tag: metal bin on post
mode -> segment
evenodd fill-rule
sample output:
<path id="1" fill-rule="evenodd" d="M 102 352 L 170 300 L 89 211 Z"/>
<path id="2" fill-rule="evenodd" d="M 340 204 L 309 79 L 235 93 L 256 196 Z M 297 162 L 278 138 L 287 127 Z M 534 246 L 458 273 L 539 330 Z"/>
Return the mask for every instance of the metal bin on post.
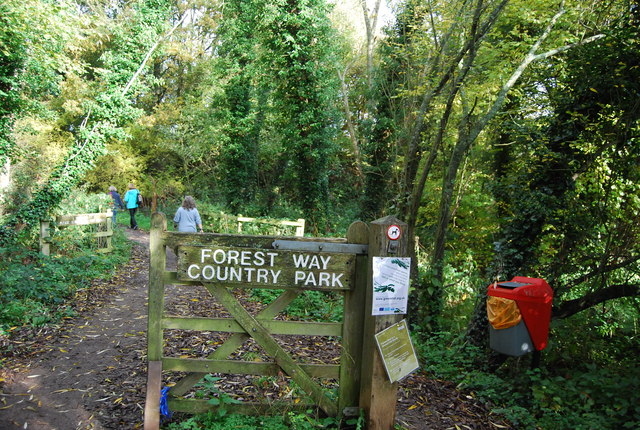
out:
<path id="1" fill-rule="evenodd" d="M 511 281 L 494 283 L 488 286 L 487 312 L 490 324 L 490 347 L 496 351 L 507 355 L 518 356 L 535 350 L 539 351 L 545 348 L 547 344 L 553 294 L 552 290 L 545 280 L 539 278 L 515 277 Z"/>

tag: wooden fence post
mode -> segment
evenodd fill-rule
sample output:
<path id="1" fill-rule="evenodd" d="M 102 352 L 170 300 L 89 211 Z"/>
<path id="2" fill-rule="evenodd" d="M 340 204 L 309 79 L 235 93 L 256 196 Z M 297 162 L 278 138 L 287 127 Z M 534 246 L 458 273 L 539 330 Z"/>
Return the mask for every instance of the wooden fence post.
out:
<path id="1" fill-rule="evenodd" d="M 113 211 L 110 209 L 108 209 L 105 214 L 106 218 L 106 246 L 107 252 L 111 252 L 112 248 L 113 223 Z"/>
<path id="2" fill-rule="evenodd" d="M 304 237 L 305 225 L 305 219 L 298 219 L 297 221 L 300 225 L 296 227 L 296 231 L 295 235 L 298 237 Z"/>
<path id="3" fill-rule="evenodd" d="M 150 236 L 150 252 L 148 306 L 148 328 L 147 332 L 148 344 L 147 362 L 148 366 L 148 374 L 146 400 L 144 416 L 144 430 L 158 430 L 160 423 L 160 410 L 162 362 L 162 329 L 161 325 L 164 306 L 164 281 L 163 276 L 166 265 L 166 247 L 161 236 L 167 230 L 167 221 L 165 215 L 157 212 L 152 215 L 152 222 Z"/>
<path id="4" fill-rule="evenodd" d="M 41 221 L 40 224 L 40 243 L 41 253 L 44 255 L 50 255 L 50 243 L 49 222 Z"/>
<path id="5" fill-rule="evenodd" d="M 373 288 L 373 257 L 397 256 L 402 257 L 407 256 L 407 238 L 405 234 L 408 225 L 391 216 L 370 222 L 368 274 L 365 307 L 364 328 L 363 333 L 362 376 L 360 396 L 360 406 L 365 412 L 368 430 L 390 430 L 394 428 L 396 411 L 397 383 L 391 383 L 388 377 L 381 357 L 375 342 L 375 334 L 401 320 L 403 315 L 372 316 Z M 388 234 L 388 230 L 394 226 L 399 227 L 400 234 L 393 241 Z"/>

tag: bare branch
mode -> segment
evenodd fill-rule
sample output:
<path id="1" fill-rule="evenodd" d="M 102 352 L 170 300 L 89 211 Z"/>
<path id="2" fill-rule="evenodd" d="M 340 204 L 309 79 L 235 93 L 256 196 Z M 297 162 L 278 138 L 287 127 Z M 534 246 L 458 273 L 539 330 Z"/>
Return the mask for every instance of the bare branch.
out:
<path id="1" fill-rule="evenodd" d="M 346 81 L 346 74 L 350 65 L 347 65 L 344 71 L 337 70 L 338 77 L 339 77 L 342 89 L 343 108 L 344 108 L 346 122 L 352 144 L 356 167 L 356 175 L 360 178 L 362 175 L 362 171 L 361 164 L 362 164 L 356 128 L 353 122 L 353 117 L 351 113 L 349 99 L 349 93 Z"/>
<path id="2" fill-rule="evenodd" d="M 562 52 L 564 52 L 576 47 L 584 45 L 605 37 L 605 34 L 598 34 L 593 36 L 586 38 L 578 42 L 570 44 L 557 48 L 548 51 L 540 54 L 535 55 L 533 61 L 535 61 L 547 58 Z"/>
<path id="3" fill-rule="evenodd" d="M 122 96 L 126 95 L 130 88 L 137 78 L 142 72 L 146 66 L 146 64 L 161 42 L 169 38 L 179 26 L 183 23 L 186 18 L 188 14 L 186 12 L 179 21 L 172 27 L 170 31 L 161 38 L 157 40 L 154 44 L 149 50 L 146 55 L 139 67 L 130 79 L 126 85 L 121 93 Z"/>
<path id="4" fill-rule="evenodd" d="M 553 308 L 552 313 L 552 319 L 563 319 L 590 308 L 606 301 L 626 297 L 636 297 L 640 296 L 640 284 L 619 284 L 599 289 L 587 294 L 580 298 L 563 302 L 558 306 Z"/>
<path id="5" fill-rule="evenodd" d="M 607 265 L 602 267 L 599 267 L 591 272 L 585 274 L 578 278 L 574 280 L 570 281 L 572 285 L 575 285 L 583 283 L 593 278 L 612 271 L 622 268 L 624 268 L 640 260 L 640 256 L 636 256 L 630 259 L 620 262 L 616 264 Z"/>
<path id="6" fill-rule="evenodd" d="M 530 49 L 520 64 L 515 70 L 505 84 L 504 84 L 490 109 L 476 125 L 470 137 L 474 140 L 487 124 L 497 113 L 502 107 L 506 99 L 506 95 L 513 87 L 530 64 L 535 61 L 547 58 L 575 47 L 589 43 L 604 37 L 601 33 L 584 39 L 579 42 L 567 45 L 550 50 L 540 54 L 536 54 L 541 45 L 548 37 L 559 19 L 565 12 L 562 5 L 559 10 L 553 17 L 542 34 Z"/>

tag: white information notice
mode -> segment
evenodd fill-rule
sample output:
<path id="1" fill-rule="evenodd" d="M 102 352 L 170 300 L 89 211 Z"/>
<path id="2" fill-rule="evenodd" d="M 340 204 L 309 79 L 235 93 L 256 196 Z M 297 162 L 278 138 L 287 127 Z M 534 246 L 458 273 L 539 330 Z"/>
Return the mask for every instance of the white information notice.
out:
<path id="1" fill-rule="evenodd" d="M 407 314 L 407 308 L 410 274 L 411 259 L 407 257 L 373 257 L 373 292 L 372 315 Z"/>

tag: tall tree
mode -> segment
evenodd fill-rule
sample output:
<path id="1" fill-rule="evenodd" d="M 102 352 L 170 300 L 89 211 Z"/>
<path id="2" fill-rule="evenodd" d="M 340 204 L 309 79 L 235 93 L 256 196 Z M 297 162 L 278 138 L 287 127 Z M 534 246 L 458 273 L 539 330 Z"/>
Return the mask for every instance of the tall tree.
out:
<path id="1" fill-rule="evenodd" d="M 258 16 L 263 6 L 262 2 L 239 0 L 225 2 L 219 33 L 220 42 L 217 52 L 219 59 L 220 75 L 224 81 L 223 92 L 224 140 L 220 148 L 221 178 L 227 204 L 231 210 L 237 213 L 255 204 L 258 164 L 259 127 L 257 123 L 255 96 L 256 39 L 253 37 L 258 24 Z"/>
<path id="2" fill-rule="evenodd" d="M 637 198 L 640 155 L 640 124 L 638 38 L 638 16 L 626 2 L 613 2 L 600 20 L 605 38 L 572 50 L 552 63 L 536 68 L 519 89 L 519 96 L 513 97 L 502 120 L 503 127 L 496 136 L 495 171 L 492 188 L 501 218 L 493 275 L 506 280 L 515 275 L 533 274 L 548 280 L 555 293 L 553 318 L 566 318 L 609 300 L 640 295 L 638 242 L 640 237 L 637 220 L 640 205 Z M 480 300 L 469 328 L 470 340 L 480 345 L 486 334 L 486 313 Z"/>
<path id="3" fill-rule="evenodd" d="M 269 74 L 274 83 L 273 100 L 281 119 L 281 131 L 287 166 L 286 174 L 288 185 L 294 186 L 305 216 L 315 232 L 324 231 L 327 227 L 329 203 L 329 159 L 335 150 L 333 138 L 335 134 L 334 117 L 338 84 L 332 65 L 336 64 L 332 57 L 336 54 L 333 29 L 328 18 L 328 4 L 323 0 L 278 0 L 270 3 L 266 7 L 263 30 L 267 59 L 270 63 Z"/>
<path id="4" fill-rule="evenodd" d="M 505 275 L 543 269 L 560 298 L 589 284 L 590 299 L 559 306 L 557 315 L 568 316 L 597 302 L 597 295 L 607 299 L 640 293 L 640 283 L 621 273 L 636 270 L 640 255 L 636 252 L 640 235 L 634 218 L 640 208 L 637 201 L 640 157 L 640 84 L 640 63 L 637 55 L 640 32 L 634 24 L 634 14 L 626 13 L 621 17 L 612 19 L 605 38 L 598 42 L 576 49 L 555 65 L 555 78 L 537 82 L 532 91 L 545 91 L 537 99 L 548 99 L 546 114 L 522 123 L 534 123 L 530 136 L 510 135 L 520 144 L 504 157 L 508 175 L 502 178 L 498 196 L 508 216 L 503 223 L 502 257 Z M 525 171 L 513 158 L 524 156 L 530 160 Z M 514 187 L 523 190 L 519 196 L 505 190 Z"/>
<path id="5" fill-rule="evenodd" d="M 425 36 L 416 40 L 408 47 L 421 54 L 422 61 L 414 69 L 415 77 L 404 93 L 411 99 L 416 100 L 418 106 L 401 141 L 405 153 L 399 205 L 402 216 L 408 221 L 410 239 L 414 237 L 417 214 L 423 200 L 425 184 L 439 155 L 443 156 L 444 174 L 439 202 L 440 206 L 431 256 L 431 275 L 422 289 L 433 284 L 441 292 L 447 232 L 451 218 L 451 208 L 458 172 L 471 146 L 503 106 L 509 92 L 531 64 L 567 50 L 576 45 L 598 39 L 598 35 L 579 36 L 576 43 L 564 44 L 565 33 L 555 31 L 565 11 L 564 4 L 547 18 L 542 18 L 552 7 L 539 8 L 535 13 L 537 22 L 528 17 L 526 35 L 519 44 L 502 43 L 495 29 L 505 11 L 508 0 L 485 1 L 476 0 L 455 2 L 435 2 L 415 8 L 424 18 L 420 22 L 427 26 Z M 529 10 L 530 4 L 512 0 L 508 16 L 522 15 L 521 10 Z M 420 319 L 428 319 L 429 313 L 428 299 L 420 305 Z M 494 56 L 495 51 L 502 50 L 509 45 L 509 54 L 504 57 Z M 504 75 L 505 67 L 511 70 L 509 77 Z M 487 91 L 494 96 L 486 97 Z M 477 67 L 480 61 L 484 67 Z"/>
<path id="6" fill-rule="evenodd" d="M 64 44 L 76 35 L 78 21 L 69 2 L 63 1 L 51 4 L 36 0 L 27 0 L 19 2 L 3 2 L 0 6 L 0 179 L 0 200 L 9 183 L 7 179 L 11 162 L 17 156 L 16 145 L 12 136 L 13 126 L 16 120 L 30 112 L 42 110 L 43 102 L 57 94 L 62 74 L 70 70 L 74 65 L 64 57 Z"/>

